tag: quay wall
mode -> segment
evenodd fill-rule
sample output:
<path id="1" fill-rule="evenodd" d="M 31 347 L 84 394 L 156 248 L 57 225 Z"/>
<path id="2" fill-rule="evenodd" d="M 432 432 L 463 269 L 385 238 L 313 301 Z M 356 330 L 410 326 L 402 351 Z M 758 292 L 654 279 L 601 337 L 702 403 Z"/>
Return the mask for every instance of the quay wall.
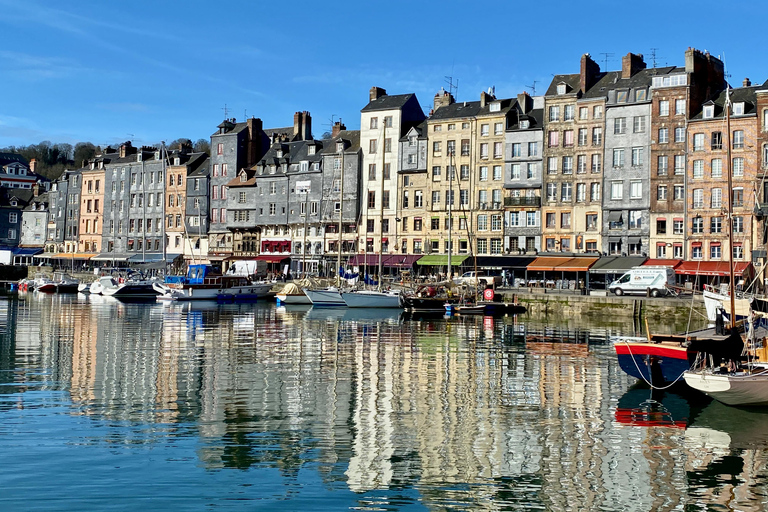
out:
<path id="1" fill-rule="evenodd" d="M 499 292 L 505 298 L 499 300 L 512 300 L 514 296 L 520 304 L 526 306 L 528 317 L 536 319 L 565 319 L 582 318 L 606 322 L 634 321 L 638 319 L 647 320 L 650 325 L 677 325 L 690 322 L 697 323 L 706 322 L 706 311 L 701 296 L 674 298 L 653 298 L 641 296 L 625 296 L 619 297 L 602 294 L 583 295 L 541 291 L 537 293 L 526 292 L 518 293 L 507 290 Z"/>

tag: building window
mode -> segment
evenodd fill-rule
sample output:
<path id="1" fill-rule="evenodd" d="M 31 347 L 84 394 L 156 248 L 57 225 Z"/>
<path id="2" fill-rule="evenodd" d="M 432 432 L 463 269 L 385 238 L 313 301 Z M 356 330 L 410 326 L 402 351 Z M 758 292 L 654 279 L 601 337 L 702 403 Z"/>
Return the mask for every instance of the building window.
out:
<path id="1" fill-rule="evenodd" d="M 593 174 L 600 173 L 601 171 L 601 159 L 599 154 L 594 154 L 592 155 L 591 164 L 591 171 Z"/>
<path id="2" fill-rule="evenodd" d="M 538 143 L 536 142 L 529 142 L 528 145 L 528 155 L 529 157 L 533 157 L 538 156 Z"/>
<path id="3" fill-rule="evenodd" d="M 674 175 L 685 175 L 685 155 L 674 155 Z"/>
<path id="4" fill-rule="evenodd" d="M 559 121 L 560 113 L 560 107 L 558 106 L 550 106 L 549 109 L 549 116 L 548 121 L 553 122 Z"/>
<path id="5" fill-rule="evenodd" d="M 623 181 L 612 181 L 611 184 L 611 200 L 618 200 L 623 198 Z"/>
<path id="6" fill-rule="evenodd" d="M 615 118 L 614 121 L 614 134 L 625 134 L 626 132 L 626 119 L 624 118 Z"/>
<path id="7" fill-rule="evenodd" d="M 602 143 L 602 127 L 596 127 L 592 129 L 592 145 L 595 146 L 600 146 Z"/>
<path id="8" fill-rule="evenodd" d="M 737 187 L 733 189 L 732 194 L 733 207 L 735 208 L 744 206 L 744 191 L 742 187 Z"/>
<path id="9" fill-rule="evenodd" d="M 695 160 L 693 163 L 693 179 L 703 179 L 704 175 L 704 164 L 703 160 Z"/>
<path id="10" fill-rule="evenodd" d="M 217 146 L 217 155 L 223 155 L 223 143 L 218 143 Z"/>
<path id="11" fill-rule="evenodd" d="M 643 166 L 643 147 L 632 147 L 632 167 Z"/>
<path id="12" fill-rule="evenodd" d="M 629 210 L 629 229 L 640 229 L 642 226 L 642 211 Z"/>
<path id="13" fill-rule="evenodd" d="M 692 220 L 692 234 L 699 234 L 703 233 L 703 225 L 704 223 L 703 218 L 699 217 L 694 217 Z"/>
<path id="14" fill-rule="evenodd" d="M 713 234 L 720 234 L 722 231 L 722 217 L 712 217 L 710 220 L 710 232 Z"/>
<path id="15" fill-rule="evenodd" d="M 733 219 L 733 233 L 744 233 L 744 218 L 740 216 L 734 216 Z"/>
<path id="16" fill-rule="evenodd" d="M 685 128 L 683 127 L 676 127 L 675 130 L 675 141 L 676 143 L 680 143 L 685 142 Z"/>
<path id="17" fill-rule="evenodd" d="M 668 171 L 668 157 L 665 155 L 659 155 L 657 158 L 657 175 L 662 176 L 667 175 Z"/>
<path id="18" fill-rule="evenodd" d="M 644 133 L 646 128 L 646 118 L 643 116 L 635 116 L 633 119 L 633 133 Z"/>
<path id="19" fill-rule="evenodd" d="M 596 202 L 600 200 L 600 183 L 591 183 L 590 186 L 590 201 L 592 202 Z"/>
<path id="20" fill-rule="evenodd" d="M 722 159 L 716 158 L 717 159 L 712 159 L 711 164 L 711 172 L 713 178 L 722 178 Z"/>
<path id="21" fill-rule="evenodd" d="M 562 159 L 563 166 L 562 173 L 568 175 L 573 174 L 573 157 L 571 156 L 564 156 Z"/>
<path id="22" fill-rule="evenodd" d="M 704 149 L 704 141 L 705 135 L 702 133 L 697 133 L 693 135 L 693 150 L 696 151 L 703 151 Z"/>
<path id="23" fill-rule="evenodd" d="M 483 159 L 488 159 L 489 155 L 488 154 L 488 143 L 481 143 L 480 146 L 480 158 Z"/>
<path id="24" fill-rule="evenodd" d="M 593 107 L 593 118 L 596 119 L 602 119 L 603 107 L 599 105 Z"/>
<path id="25" fill-rule="evenodd" d="M 683 99 L 678 99 L 676 100 L 675 101 L 675 115 L 685 115 L 686 113 L 686 101 Z"/>
<path id="26" fill-rule="evenodd" d="M 624 148 L 614 148 L 613 151 L 613 168 L 622 168 L 624 165 Z"/>
<path id="27" fill-rule="evenodd" d="M 481 136 L 488 136 L 490 132 L 489 129 L 489 124 L 482 124 L 481 127 Z"/>
<path id="28" fill-rule="evenodd" d="M 639 180 L 630 180 L 630 199 L 642 199 L 643 195 L 642 190 L 642 182 Z"/>
<path id="29" fill-rule="evenodd" d="M 685 197 L 685 190 L 684 185 L 679 184 L 675 184 L 677 185 L 674 185 L 674 200 L 683 200 Z"/>
<path id="30" fill-rule="evenodd" d="M 740 157 L 735 157 L 737 158 L 733 158 L 732 175 L 734 177 L 744 177 L 744 158 Z"/>
<path id="31" fill-rule="evenodd" d="M 668 128 L 660 128 L 658 131 L 658 143 L 662 144 L 664 143 L 668 143 Z"/>
<path id="32" fill-rule="evenodd" d="M 658 185 L 657 190 L 657 200 L 666 200 L 667 198 L 667 186 L 665 185 Z"/>
<path id="33" fill-rule="evenodd" d="M 696 189 L 694 190 L 693 191 L 693 205 L 692 203 L 693 208 L 703 208 L 704 203 L 703 200 L 703 189 Z"/>
<path id="34" fill-rule="evenodd" d="M 566 105 L 564 108 L 564 121 L 571 121 L 574 119 L 575 111 L 575 106 L 573 105 Z"/>
<path id="35" fill-rule="evenodd" d="M 744 130 L 737 130 L 733 132 L 733 149 L 744 149 Z"/>
<path id="36" fill-rule="evenodd" d="M 557 131 L 549 131 L 548 134 L 548 147 L 555 147 L 559 146 L 559 132 Z"/>
<path id="37" fill-rule="evenodd" d="M 668 116 L 669 114 L 669 101 L 667 100 L 660 100 L 659 103 L 659 115 L 662 116 Z"/>

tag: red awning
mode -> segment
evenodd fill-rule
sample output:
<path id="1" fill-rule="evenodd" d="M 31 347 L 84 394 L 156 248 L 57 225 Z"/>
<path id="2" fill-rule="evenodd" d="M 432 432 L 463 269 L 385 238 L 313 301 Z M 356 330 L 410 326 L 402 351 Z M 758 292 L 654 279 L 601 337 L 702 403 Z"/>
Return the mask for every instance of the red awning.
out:
<path id="1" fill-rule="evenodd" d="M 687 275 L 712 276 L 729 276 L 729 266 L 728 262 L 722 261 L 684 261 L 675 270 L 676 274 Z M 751 262 L 739 262 L 734 264 L 734 274 L 741 276 L 751 267 Z"/>
<path id="2" fill-rule="evenodd" d="M 421 258 L 421 255 L 386 254 L 382 256 L 382 267 L 403 268 L 411 268 L 414 262 Z M 379 262 L 379 256 L 376 254 L 361 254 L 359 255 L 355 255 L 350 258 L 349 263 L 352 266 L 378 266 Z"/>
<path id="3" fill-rule="evenodd" d="M 673 268 L 677 268 L 683 261 L 680 259 L 649 259 L 642 264 L 645 266 L 668 266 Z"/>
<path id="4" fill-rule="evenodd" d="M 283 261 L 289 258 L 289 256 L 283 255 L 259 255 L 254 259 L 264 261 L 271 263 L 278 263 Z"/>

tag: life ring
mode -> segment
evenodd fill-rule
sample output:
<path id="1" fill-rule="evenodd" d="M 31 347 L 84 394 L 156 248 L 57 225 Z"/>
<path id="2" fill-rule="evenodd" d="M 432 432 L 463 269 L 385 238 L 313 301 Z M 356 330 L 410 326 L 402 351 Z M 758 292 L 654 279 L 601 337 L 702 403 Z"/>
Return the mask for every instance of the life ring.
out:
<path id="1" fill-rule="evenodd" d="M 483 296 L 486 301 L 493 301 L 495 294 L 494 290 L 490 288 L 489 288 L 485 290 L 484 289 Z"/>

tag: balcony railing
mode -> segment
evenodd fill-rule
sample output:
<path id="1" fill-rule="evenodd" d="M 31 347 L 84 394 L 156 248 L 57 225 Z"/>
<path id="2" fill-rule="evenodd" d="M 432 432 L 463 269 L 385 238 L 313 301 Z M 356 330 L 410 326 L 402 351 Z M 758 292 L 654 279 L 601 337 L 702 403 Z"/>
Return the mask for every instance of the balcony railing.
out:
<path id="1" fill-rule="evenodd" d="M 504 197 L 504 206 L 519 207 L 541 207 L 541 197 Z"/>

